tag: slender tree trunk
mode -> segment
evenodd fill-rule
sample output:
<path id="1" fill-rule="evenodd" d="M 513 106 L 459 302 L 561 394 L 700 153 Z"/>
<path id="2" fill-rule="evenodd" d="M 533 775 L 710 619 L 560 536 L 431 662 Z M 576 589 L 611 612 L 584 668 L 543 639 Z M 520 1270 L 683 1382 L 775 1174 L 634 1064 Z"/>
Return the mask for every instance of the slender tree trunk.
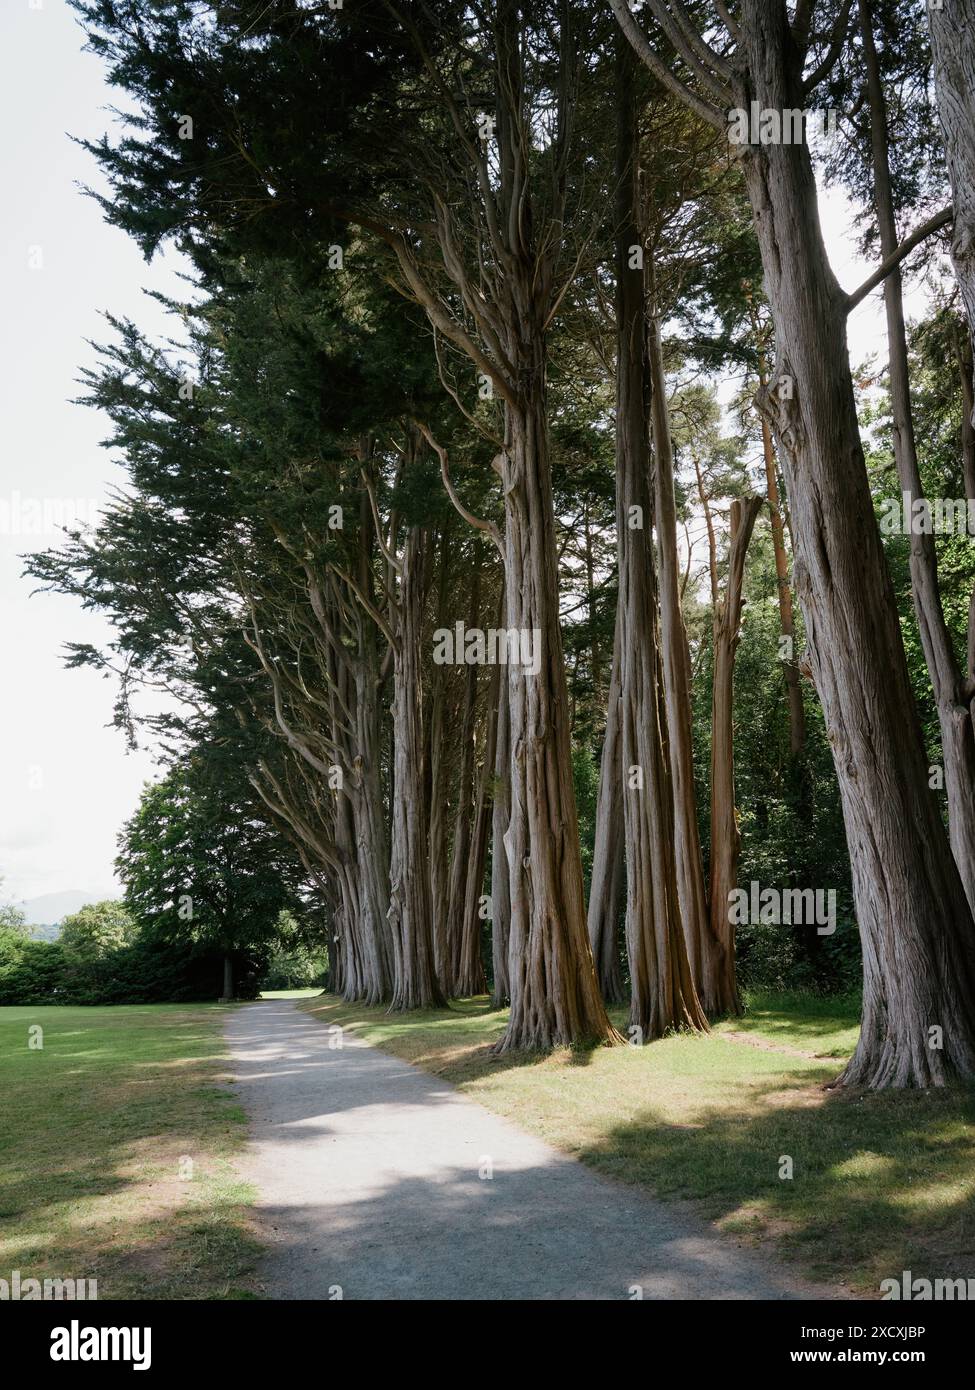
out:
<path id="1" fill-rule="evenodd" d="M 336 797 L 336 849 L 341 863 L 340 894 L 342 904 L 339 935 L 342 949 L 341 985 L 337 989 L 348 1002 L 364 998 L 371 992 L 360 936 L 362 919 L 360 885 L 357 870 L 352 810 L 349 800 L 342 792 Z"/>
<path id="2" fill-rule="evenodd" d="M 796 658 L 794 615 L 784 528 L 780 502 L 775 455 L 771 430 L 766 416 L 762 413 L 760 418 L 766 479 L 766 490 L 770 511 L 781 633 L 787 643 L 787 650 L 781 659 L 786 690 L 790 735 L 790 754 L 795 759 L 802 753 L 805 743 L 805 718 L 799 670 Z M 759 353 L 759 385 L 761 390 L 766 390 L 768 382 L 764 353 Z M 758 329 L 753 316 L 753 330 Z"/>
<path id="3" fill-rule="evenodd" d="M 371 973 L 374 953 L 368 950 L 363 939 L 367 922 L 362 908 L 363 894 L 356 842 L 354 811 L 347 779 L 343 779 L 343 788 L 335 792 L 335 847 L 340 866 L 340 891 L 342 904 L 343 946 L 342 997 L 348 1001 L 382 997 L 380 981 Z M 329 660 L 330 688 L 329 692 L 330 722 L 336 744 L 344 747 L 348 742 L 339 732 L 342 727 L 341 703 L 347 708 L 351 701 L 352 683 L 347 664 L 339 662 L 333 652 Z"/>
<path id="4" fill-rule="evenodd" d="M 952 260 L 966 310 L 967 336 L 962 352 L 963 390 L 962 449 L 967 500 L 975 501 L 975 384 L 973 378 L 972 338 L 975 333 L 975 120 L 975 0 L 947 0 L 940 10 L 928 9 L 938 105 L 954 205 Z M 969 611 L 967 663 L 969 706 L 975 719 L 975 593 L 973 589 Z"/>
<path id="5" fill-rule="evenodd" d="M 389 859 L 381 767 L 382 734 L 378 696 L 378 664 L 376 660 L 374 635 L 366 621 L 360 621 L 360 657 L 355 670 L 355 711 L 357 734 L 351 768 L 345 771 L 344 778 L 352 809 L 360 891 L 361 935 L 365 959 L 366 989 L 365 1002 L 375 1005 L 391 998 L 393 976 L 392 945 L 389 919 Z"/>
<path id="6" fill-rule="evenodd" d="M 479 667 L 471 663 L 464 670 L 464 699 L 459 740 L 460 767 L 457 785 L 457 801 L 451 857 L 446 938 L 446 956 L 448 968 L 445 984 L 449 997 L 459 997 L 463 993 L 462 964 L 465 930 L 465 902 L 472 841 L 472 825 L 474 813 L 477 694 Z M 475 571 L 468 628 L 474 628 L 478 624 L 480 591 L 478 571 Z"/>
<path id="7" fill-rule="evenodd" d="M 501 669 L 497 665 L 492 673 L 487 706 L 483 761 L 477 789 L 474 824 L 471 841 L 467 875 L 457 981 L 457 993 L 460 998 L 483 994 L 488 989 L 481 956 L 482 906 L 488 835 L 492 817 L 491 786 L 493 779 L 497 737 L 498 703 Z"/>
<path id="8" fill-rule="evenodd" d="M 646 368 L 645 274 L 639 225 L 638 147 L 631 50 L 619 35 L 617 75 L 617 179 L 618 183 L 616 435 L 619 604 L 620 718 L 624 838 L 626 865 L 626 935 L 630 980 L 630 1028 L 642 1043 L 678 1027 L 708 1028 L 695 988 L 681 923 L 674 830 L 674 805 L 665 748 L 665 716 L 659 701 L 659 654 L 657 644 L 657 591 L 651 522 L 649 384 Z M 675 532 L 673 577 L 677 582 Z"/>
<path id="9" fill-rule="evenodd" d="M 598 695 L 602 684 L 602 656 L 595 621 L 595 591 L 593 546 L 588 503 L 584 513 L 584 556 L 587 586 L 587 613 L 590 631 L 590 669 L 594 700 L 598 699 Z"/>
<path id="10" fill-rule="evenodd" d="M 354 997 L 350 992 L 350 980 L 353 976 L 353 963 L 352 938 L 349 903 L 344 876 L 337 886 L 337 901 L 332 921 L 332 932 L 329 942 L 329 991 L 346 999 Z"/>
<path id="11" fill-rule="evenodd" d="M 975 937 L 972 916 L 928 780 L 921 732 L 910 686 L 895 602 L 867 482 L 846 347 L 846 300 L 828 264 L 819 226 L 815 182 L 808 150 L 802 143 L 748 147 L 742 160 L 774 318 L 778 357 L 772 389 L 761 398 L 779 442 L 792 507 L 796 585 L 803 611 L 810 662 L 833 751 L 845 818 L 864 961 L 864 1006 L 860 1041 L 841 1081 L 875 1087 L 939 1084 L 955 1075 L 975 1076 Z M 802 109 L 803 98 L 785 6 L 740 0 L 741 49 L 751 75 L 751 95 L 763 110 Z"/>
<path id="12" fill-rule="evenodd" d="M 740 840 L 735 794 L 733 730 L 734 726 L 734 665 L 740 634 L 745 555 L 761 504 L 760 498 L 733 499 L 730 514 L 730 545 L 726 593 L 716 601 L 713 613 L 714 658 L 712 712 L 711 793 L 711 877 L 710 882 L 711 932 L 721 948 L 711 957 L 707 994 L 718 1012 L 733 1014 L 742 1012 L 736 978 L 734 931 L 729 912 L 730 893 L 736 888 Z"/>
<path id="13" fill-rule="evenodd" d="M 972 706 L 972 689 L 956 657 L 943 610 L 939 588 L 935 539 L 931 532 L 913 533 L 910 537 L 910 563 L 913 603 L 940 724 L 951 845 L 970 904 L 975 910 L 975 729 Z M 893 427 L 893 449 L 901 490 L 916 499 L 923 497 L 910 396 L 909 365 L 900 270 L 895 269 L 884 282 Z M 863 47 L 868 83 L 875 202 L 883 258 L 893 254 L 898 243 L 889 166 L 887 108 L 876 48 L 869 0 L 859 0 Z M 975 98 L 971 110 L 975 116 Z"/>
<path id="14" fill-rule="evenodd" d="M 975 384 L 973 380 L 973 360 L 972 339 L 966 328 L 964 334 L 960 333 L 957 351 L 961 381 L 962 401 L 961 442 L 963 473 L 966 499 L 969 504 L 975 504 Z M 966 649 L 966 676 L 971 690 L 975 691 L 975 585 L 970 597 Z"/>
<path id="15" fill-rule="evenodd" d="M 975 332 L 975 0 L 943 0 L 939 8 L 927 7 L 933 57 L 936 92 L 954 208 L 952 258 L 966 311 L 970 333 Z"/>
<path id="16" fill-rule="evenodd" d="M 393 947 L 394 979 L 391 1010 L 442 1007 L 447 1003 L 436 973 L 429 873 L 427 814 L 423 783 L 422 659 L 423 609 L 423 535 L 419 528 L 410 528 L 402 553 L 396 608 L 393 717 L 394 790 L 389 919 Z"/>
<path id="17" fill-rule="evenodd" d="M 445 987 L 449 976 L 446 930 L 448 907 L 446 795 L 443 752 L 445 735 L 444 721 L 445 675 L 443 666 L 432 664 L 428 754 L 426 761 L 429 792 L 429 841 L 431 909 L 434 927 L 435 962 L 437 977 Z M 442 627 L 446 621 L 448 588 L 450 573 L 449 525 L 442 534 L 437 604 L 437 627 Z"/>
<path id="18" fill-rule="evenodd" d="M 233 963 L 231 955 L 227 952 L 223 958 L 223 988 L 220 1002 L 231 1002 L 235 999 L 234 984 Z"/>
<path id="19" fill-rule="evenodd" d="M 507 860 L 504 839 L 510 819 L 510 772 L 511 756 L 507 677 L 503 671 L 498 696 L 497 732 L 494 769 L 492 824 L 491 923 L 492 929 L 492 1006 L 499 1009 L 508 1002 L 510 995 L 508 966 L 510 923 L 510 867 Z"/>
<path id="20" fill-rule="evenodd" d="M 975 499 L 975 384 L 973 380 L 973 351 L 971 334 L 967 331 L 963 334 L 959 333 L 956 348 L 958 358 L 962 397 L 961 445 L 964 482 L 967 500 Z"/>
<path id="21" fill-rule="evenodd" d="M 618 943 L 618 928 L 625 883 L 623 836 L 623 798 L 620 723 L 620 621 L 617 613 L 605 728 L 601 758 L 596 810 L 594 849 L 587 922 L 590 942 L 602 995 L 607 1004 L 621 1004 L 625 998 Z"/>
<path id="22" fill-rule="evenodd" d="M 648 323 L 648 350 L 655 463 L 655 519 L 660 560 L 660 599 L 662 660 L 675 814 L 676 855 L 680 911 L 692 975 L 706 1011 L 712 1008 L 705 992 L 708 955 L 716 948 L 710 933 L 694 779 L 689 648 L 680 605 L 680 582 L 674 483 L 674 462 L 659 323 L 654 310 Z M 651 296 L 653 275 L 650 265 Z"/>

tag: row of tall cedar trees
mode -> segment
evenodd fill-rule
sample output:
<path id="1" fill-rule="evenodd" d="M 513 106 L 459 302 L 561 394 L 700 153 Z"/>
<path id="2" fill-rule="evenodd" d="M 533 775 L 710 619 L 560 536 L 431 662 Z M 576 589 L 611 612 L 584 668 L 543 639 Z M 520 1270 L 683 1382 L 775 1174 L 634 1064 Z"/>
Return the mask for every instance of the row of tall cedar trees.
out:
<path id="1" fill-rule="evenodd" d="M 849 310 L 882 283 L 887 317 L 896 464 L 903 487 L 919 494 L 900 277 L 904 230 L 887 102 L 899 51 L 928 74 L 927 34 L 894 0 L 782 2 L 576 6 L 561 2 L 301 4 L 80 3 L 90 41 L 142 113 L 133 137 L 91 145 L 109 182 L 104 211 L 151 252 L 170 239 L 191 259 L 200 296 L 186 315 L 197 388 L 182 391 L 176 367 L 125 324 L 89 396 L 112 416 L 134 487 L 98 532 L 35 568 L 114 611 L 128 670 L 160 673 L 240 747 L 264 815 L 294 842 L 333 922 L 333 984 L 345 997 L 410 1010 L 486 989 L 481 936 L 490 922 L 493 994 L 511 1007 L 500 1050 L 621 1041 L 606 1011 L 624 992 L 617 928 L 623 918 L 631 1035 L 644 1042 L 740 1008 L 727 903 L 738 870 L 733 755 L 733 678 L 746 550 L 760 511 L 771 516 L 783 637 L 796 637 L 793 582 L 806 646 L 782 663 L 793 756 L 803 755 L 803 684 L 822 708 L 842 802 L 864 966 L 863 1032 L 841 1082 L 879 1087 L 936 1084 L 975 1073 L 975 745 L 972 659 L 956 655 L 941 609 L 934 543 L 912 541 L 911 586 L 942 728 L 947 828 L 929 774 L 860 437 L 845 333 Z M 763 485 L 734 498 L 723 528 L 697 471 L 709 541 L 714 669 L 708 878 L 699 833 L 668 358 L 746 369 L 757 392 Z M 601 483 L 616 551 L 595 587 L 616 592 L 611 658 L 593 680 L 605 721 L 588 911 L 573 781 L 571 713 L 561 623 L 560 563 L 585 553 L 575 524 L 587 450 L 616 470 Z M 840 289 L 824 251 L 809 144 L 728 144 L 729 109 L 808 109 L 826 81 L 841 85 L 870 118 L 853 125 L 879 236 L 880 272 L 852 296 Z M 975 322 L 975 0 L 946 0 L 928 19 L 950 201 L 910 243 L 947 226 L 968 323 Z M 441 666 L 432 661 L 433 630 L 457 624 L 532 634 L 536 666 Z"/>

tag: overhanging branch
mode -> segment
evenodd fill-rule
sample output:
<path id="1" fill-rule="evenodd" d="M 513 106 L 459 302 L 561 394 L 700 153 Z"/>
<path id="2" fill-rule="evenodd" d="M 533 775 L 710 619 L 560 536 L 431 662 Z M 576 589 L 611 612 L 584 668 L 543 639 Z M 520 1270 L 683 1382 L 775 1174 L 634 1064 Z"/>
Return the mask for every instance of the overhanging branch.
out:
<path id="1" fill-rule="evenodd" d="M 953 220 L 953 208 L 949 206 L 923 223 L 909 236 L 887 257 L 859 288 L 846 297 L 846 313 L 850 312 L 895 270 L 911 251 L 926 238 Z"/>

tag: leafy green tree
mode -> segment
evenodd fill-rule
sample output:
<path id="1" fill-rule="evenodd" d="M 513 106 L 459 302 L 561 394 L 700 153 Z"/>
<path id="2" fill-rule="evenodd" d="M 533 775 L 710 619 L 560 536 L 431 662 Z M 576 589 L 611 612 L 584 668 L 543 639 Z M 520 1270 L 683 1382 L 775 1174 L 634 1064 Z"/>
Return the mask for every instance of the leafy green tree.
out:
<path id="1" fill-rule="evenodd" d="M 0 905 L 0 929 L 29 937 L 30 929 L 26 922 L 26 917 L 22 910 L 11 904 L 6 905 Z"/>
<path id="2" fill-rule="evenodd" d="M 296 905 L 295 866 L 278 835 L 273 833 L 241 794 L 232 795 L 232 783 L 221 785 L 205 766 L 191 759 L 174 767 L 159 782 L 146 785 L 138 809 L 120 833 L 117 867 L 125 885 L 125 906 L 138 923 L 145 938 L 192 945 L 208 950 L 219 950 L 224 956 L 223 998 L 234 997 L 234 958 L 246 952 L 264 955 L 276 940 L 281 910 Z"/>
<path id="3" fill-rule="evenodd" d="M 86 904 L 77 912 L 67 917 L 62 924 L 59 941 L 69 958 L 79 962 L 86 962 L 98 959 L 127 944 L 135 934 L 136 924 L 123 903 L 116 900 L 105 900 L 97 903 Z"/>

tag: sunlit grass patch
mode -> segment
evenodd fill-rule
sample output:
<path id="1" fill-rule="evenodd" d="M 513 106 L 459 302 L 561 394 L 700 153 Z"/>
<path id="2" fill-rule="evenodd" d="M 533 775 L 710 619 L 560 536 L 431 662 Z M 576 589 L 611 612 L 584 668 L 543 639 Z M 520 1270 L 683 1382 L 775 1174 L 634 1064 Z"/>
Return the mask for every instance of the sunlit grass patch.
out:
<path id="1" fill-rule="evenodd" d="M 0 1008 L 0 1278 L 19 1267 L 23 1276 L 97 1278 L 99 1298 L 212 1298 L 252 1296 L 256 1247 L 246 1212 L 253 1196 L 237 1177 L 232 1164 L 246 1137 L 243 1111 L 221 1081 L 225 1070 L 221 1007 L 160 1005 L 101 1008 L 34 1007 Z M 30 1048 L 30 1028 L 43 1029 L 43 1048 Z"/>

